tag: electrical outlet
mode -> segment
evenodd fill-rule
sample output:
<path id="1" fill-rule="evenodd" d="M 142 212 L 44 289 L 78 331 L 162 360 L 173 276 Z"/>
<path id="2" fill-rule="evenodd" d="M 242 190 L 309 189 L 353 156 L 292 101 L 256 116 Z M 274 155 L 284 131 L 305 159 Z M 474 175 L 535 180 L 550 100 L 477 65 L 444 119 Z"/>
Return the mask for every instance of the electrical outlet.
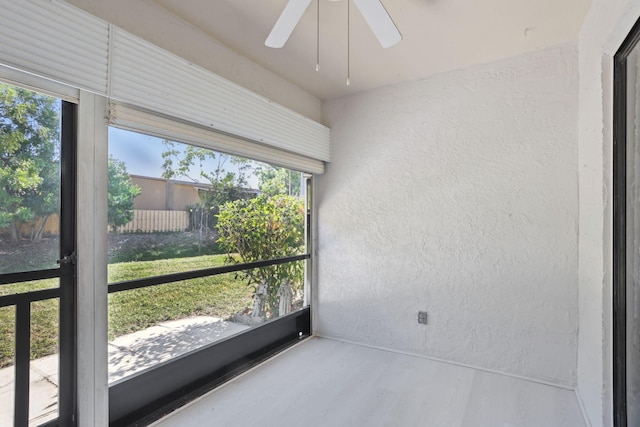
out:
<path id="1" fill-rule="evenodd" d="M 427 312 L 425 311 L 419 311 L 418 314 L 418 323 L 423 324 L 427 324 Z"/>

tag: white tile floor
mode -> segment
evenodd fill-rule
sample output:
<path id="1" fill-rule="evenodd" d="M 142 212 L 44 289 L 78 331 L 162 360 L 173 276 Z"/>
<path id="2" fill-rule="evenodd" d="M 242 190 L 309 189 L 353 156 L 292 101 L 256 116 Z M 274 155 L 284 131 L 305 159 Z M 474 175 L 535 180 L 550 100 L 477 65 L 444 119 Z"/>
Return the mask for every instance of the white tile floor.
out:
<path id="1" fill-rule="evenodd" d="M 157 422 L 154 427 L 221 426 L 320 426 L 400 426 L 469 427 L 586 427 L 574 391 L 435 361 L 321 338 L 311 338 Z"/>

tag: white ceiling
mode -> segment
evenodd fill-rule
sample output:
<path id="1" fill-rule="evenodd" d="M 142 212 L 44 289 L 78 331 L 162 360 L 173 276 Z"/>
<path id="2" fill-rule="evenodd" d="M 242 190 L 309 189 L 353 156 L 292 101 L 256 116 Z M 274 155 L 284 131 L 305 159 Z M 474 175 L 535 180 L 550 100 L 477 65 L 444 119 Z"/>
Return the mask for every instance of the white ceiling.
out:
<path id="1" fill-rule="evenodd" d="M 312 2 L 283 49 L 273 49 L 265 46 L 264 41 L 288 0 L 148 0 L 124 1 L 70 0 L 75 4 L 95 14 L 96 3 L 109 4 L 113 15 L 134 13 L 134 3 L 154 3 L 201 30 L 237 52 L 301 87 L 321 99 L 328 99 L 397 82 L 421 78 L 437 73 L 460 68 L 575 40 L 591 0 L 381 0 L 404 37 L 398 45 L 386 49 L 381 47 L 356 8 L 352 4 L 350 54 L 351 86 L 346 86 L 347 68 L 347 0 L 336 1 L 320 0 L 320 36 L 320 71 L 316 73 L 316 1 Z M 144 21 L 144 15 L 132 17 Z"/>

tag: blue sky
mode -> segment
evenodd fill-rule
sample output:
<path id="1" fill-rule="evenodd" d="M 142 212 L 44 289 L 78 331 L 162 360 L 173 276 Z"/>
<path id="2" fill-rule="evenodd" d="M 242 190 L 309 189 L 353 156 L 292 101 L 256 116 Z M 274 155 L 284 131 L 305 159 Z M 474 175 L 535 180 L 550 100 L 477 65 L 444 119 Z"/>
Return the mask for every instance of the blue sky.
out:
<path id="1" fill-rule="evenodd" d="M 109 154 L 115 158 L 122 161 L 126 164 L 127 170 L 130 174 L 147 176 L 152 177 L 161 177 L 163 171 L 162 166 L 163 160 L 161 154 L 164 150 L 162 139 L 111 127 L 109 129 Z"/>
<path id="2" fill-rule="evenodd" d="M 111 127 L 109 129 L 109 154 L 115 158 L 124 162 L 127 168 L 129 174 L 160 178 L 163 172 L 162 165 L 164 161 L 161 154 L 167 149 L 162 143 L 164 139 Z M 201 182 L 207 182 L 200 175 L 200 167 L 193 167 L 189 173 L 190 177 L 197 179 Z M 253 176 L 249 176 L 249 187 L 257 188 L 257 179 Z M 217 167 L 212 161 L 204 166 L 210 171 Z M 231 172 L 237 172 L 237 169 L 227 163 L 226 169 Z M 186 147 L 186 145 L 178 143 L 175 148 Z M 190 180 L 185 177 L 176 177 L 180 180 Z"/>

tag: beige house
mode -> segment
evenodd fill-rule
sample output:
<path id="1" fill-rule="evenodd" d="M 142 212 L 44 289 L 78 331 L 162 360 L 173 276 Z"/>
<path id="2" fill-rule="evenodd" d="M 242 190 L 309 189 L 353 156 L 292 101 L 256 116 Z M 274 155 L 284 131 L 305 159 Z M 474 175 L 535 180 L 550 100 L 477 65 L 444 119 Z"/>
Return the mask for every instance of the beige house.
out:
<path id="1" fill-rule="evenodd" d="M 141 194 L 134 199 L 134 210 L 158 210 L 175 211 L 186 210 L 186 206 L 200 202 L 199 191 L 206 191 L 211 187 L 205 184 L 195 183 L 158 178 L 148 177 L 137 175 L 130 175 L 132 182 L 141 189 Z"/>

